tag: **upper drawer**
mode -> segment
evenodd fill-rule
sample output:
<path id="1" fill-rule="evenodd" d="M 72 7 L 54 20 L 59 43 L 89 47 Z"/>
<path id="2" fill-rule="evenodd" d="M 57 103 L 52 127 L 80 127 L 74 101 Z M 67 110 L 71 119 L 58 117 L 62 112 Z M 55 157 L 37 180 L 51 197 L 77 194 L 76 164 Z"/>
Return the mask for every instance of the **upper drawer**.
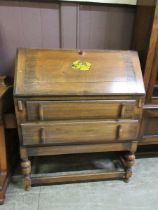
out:
<path id="1" fill-rule="evenodd" d="M 29 123 L 25 123 L 21 124 L 22 133 L 23 139 L 23 145 L 29 145 L 62 144 L 72 144 L 93 143 L 106 142 L 110 141 L 129 140 L 136 140 L 138 132 L 139 124 L 137 120 L 112 121 L 98 120 L 84 120 L 79 121 L 71 120 L 66 120 L 64 121 L 53 121 L 47 122 Z"/>
<path id="2" fill-rule="evenodd" d="M 115 119 L 119 118 L 126 119 L 137 119 L 139 114 L 139 108 L 137 108 L 136 104 L 136 100 L 92 100 L 88 101 L 28 101 L 26 102 L 27 112 L 27 119 L 31 121 L 38 120 L 45 120 L 74 119 Z"/>

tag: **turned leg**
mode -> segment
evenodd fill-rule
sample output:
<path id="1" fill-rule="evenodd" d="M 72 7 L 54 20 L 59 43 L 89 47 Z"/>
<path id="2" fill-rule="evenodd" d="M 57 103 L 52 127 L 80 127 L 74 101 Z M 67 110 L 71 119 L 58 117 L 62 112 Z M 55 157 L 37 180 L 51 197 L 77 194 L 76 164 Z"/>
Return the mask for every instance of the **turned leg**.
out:
<path id="1" fill-rule="evenodd" d="M 21 164 L 22 172 L 22 173 L 24 177 L 24 188 L 27 192 L 31 187 L 31 162 L 28 160 L 24 160 L 26 159 L 22 160 Z"/>
<path id="2" fill-rule="evenodd" d="M 134 165 L 135 159 L 135 154 L 133 152 L 129 152 L 125 154 L 124 159 L 125 157 L 126 167 L 125 165 L 126 171 L 125 178 L 125 182 L 128 182 L 130 178 L 132 175 L 132 166 Z"/>
<path id="3" fill-rule="evenodd" d="M 21 161 L 21 165 L 22 173 L 24 177 L 24 189 L 28 191 L 31 187 L 31 163 L 28 159 L 28 156 L 27 149 L 23 147 L 20 148 Z"/>

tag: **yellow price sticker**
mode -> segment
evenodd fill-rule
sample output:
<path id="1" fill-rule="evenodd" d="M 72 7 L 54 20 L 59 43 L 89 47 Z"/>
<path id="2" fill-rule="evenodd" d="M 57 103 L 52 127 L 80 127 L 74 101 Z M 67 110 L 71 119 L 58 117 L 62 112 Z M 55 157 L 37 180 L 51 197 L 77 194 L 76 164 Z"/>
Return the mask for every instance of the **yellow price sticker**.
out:
<path id="1" fill-rule="evenodd" d="M 72 68 L 76 70 L 85 71 L 89 71 L 91 67 L 92 64 L 89 62 L 83 62 L 79 60 L 77 60 L 72 63 Z"/>

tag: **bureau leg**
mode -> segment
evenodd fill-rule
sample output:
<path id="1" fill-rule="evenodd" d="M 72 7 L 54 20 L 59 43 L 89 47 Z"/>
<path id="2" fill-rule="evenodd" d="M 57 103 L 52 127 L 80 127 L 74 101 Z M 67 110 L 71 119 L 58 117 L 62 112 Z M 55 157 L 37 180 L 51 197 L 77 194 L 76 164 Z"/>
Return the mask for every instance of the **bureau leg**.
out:
<path id="1" fill-rule="evenodd" d="M 31 186 L 31 162 L 29 160 L 23 159 L 21 163 L 22 173 L 24 177 L 24 188 L 26 191 L 30 190 Z"/>
<path id="2" fill-rule="evenodd" d="M 21 161 L 21 165 L 22 173 L 24 177 L 24 189 L 28 191 L 29 189 L 30 191 L 31 185 L 31 163 L 28 159 L 28 156 L 27 149 L 23 147 L 21 147 L 20 150 Z"/>
<path id="3" fill-rule="evenodd" d="M 133 152 L 129 152 L 125 154 L 124 159 L 125 157 L 126 167 L 125 165 L 126 169 L 125 182 L 129 182 L 129 180 L 132 175 L 132 166 L 134 165 L 135 159 L 135 154 Z"/>

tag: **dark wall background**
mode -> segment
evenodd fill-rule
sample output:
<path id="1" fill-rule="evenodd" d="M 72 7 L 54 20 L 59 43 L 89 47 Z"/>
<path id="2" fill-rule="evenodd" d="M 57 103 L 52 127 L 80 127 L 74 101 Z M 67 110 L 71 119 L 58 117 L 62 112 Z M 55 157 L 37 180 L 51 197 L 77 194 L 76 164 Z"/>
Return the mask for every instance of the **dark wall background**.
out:
<path id="1" fill-rule="evenodd" d="M 0 74 L 5 74 L 13 76 L 14 72 L 14 65 L 16 53 L 16 49 L 20 47 L 33 48 L 67 48 L 90 49 L 130 49 L 135 15 L 135 6 L 118 6 L 112 5 L 90 4 L 66 3 L 53 3 L 14 1 L 0 1 Z"/>

